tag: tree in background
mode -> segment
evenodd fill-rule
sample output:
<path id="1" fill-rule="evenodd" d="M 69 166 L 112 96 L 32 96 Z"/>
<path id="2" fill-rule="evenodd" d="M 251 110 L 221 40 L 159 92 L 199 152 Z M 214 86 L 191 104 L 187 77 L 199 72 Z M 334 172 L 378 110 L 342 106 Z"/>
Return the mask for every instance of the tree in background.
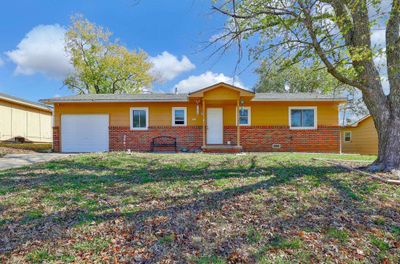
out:
<path id="1" fill-rule="evenodd" d="M 262 63 L 260 67 L 256 69 L 259 79 L 256 85 L 256 92 L 301 92 L 310 93 L 333 94 L 333 93 L 337 94 L 351 87 L 342 84 L 325 72 L 315 67 L 304 67 L 299 64 L 295 64 L 288 68 L 281 68 L 276 65 L 271 65 L 269 68 L 266 63 Z"/>
<path id="2" fill-rule="evenodd" d="M 258 92 L 278 92 L 282 93 L 289 92 L 299 92 L 312 93 L 329 94 L 334 96 L 341 95 L 347 96 L 348 100 L 348 103 L 340 106 L 341 116 L 341 124 L 345 125 L 351 123 L 369 113 L 366 107 L 362 100 L 361 95 L 356 88 L 342 83 L 323 70 L 320 65 L 315 65 L 312 67 L 305 67 L 299 64 L 292 65 L 288 68 L 280 68 L 276 65 L 268 66 L 267 62 L 263 62 L 256 70 L 259 79 L 255 86 L 255 90 Z"/>
<path id="3" fill-rule="evenodd" d="M 146 53 L 142 51 L 137 52 L 129 50 L 116 42 L 109 41 L 112 33 L 92 23 L 79 15 L 72 17 L 72 24 L 66 34 L 66 51 L 70 54 L 72 63 L 75 71 L 64 80 L 64 84 L 70 89 L 79 94 L 84 94 L 93 93 L 97 94 L 108 93 L 138 93 L 145 87 L 151 85 L 153 79 L 149 73 L 151 65 L 147 60 L 148 57 Z"/>
<path id="4" fill-rule="evenodd" d="M 214 42 L 224 40 L 223 50 L 236 43 L 241 57 L 243 41 L 256 39 L 256 45 L 253 40 L 247 42 L 248 48 L 253 54 L 255 59 L 263 58 L 274 64 L 285 67 L 301 62 L 305 65 L 322 64 L 328 73 L 344 84 L 357 88 L 362 94 L 363 99 L 373 119 L 378 133 L 379 145 L 378 158 L 369 168 L 373 170 L 400 171 L 400 25 L 400 0 L 383 1 L 379 0 L 295 0 L 291 1 L 271 0 L 214 0 L 215 4 L 214 9 L 228 17 L 225 30 Z M 381 46 L 373 45 L 371 37 L 374 30 L 382 30 L 385 34 L 385 43 Z M 386 57 L 386 64 L 379 65 L 375 60 L 380 57 Z M 385 90 L 381 80 L 387 76 L 389 88 Z"/>

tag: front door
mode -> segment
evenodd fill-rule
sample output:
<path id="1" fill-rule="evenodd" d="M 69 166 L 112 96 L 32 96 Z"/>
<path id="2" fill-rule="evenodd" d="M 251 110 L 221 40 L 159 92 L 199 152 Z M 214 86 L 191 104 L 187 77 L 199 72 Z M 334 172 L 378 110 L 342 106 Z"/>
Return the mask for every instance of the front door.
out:
<path id="1" fill-rule="evenodd" d="M 207 108 L 207 144 L 223 144 L 223 109 L 221 108 Z"/>

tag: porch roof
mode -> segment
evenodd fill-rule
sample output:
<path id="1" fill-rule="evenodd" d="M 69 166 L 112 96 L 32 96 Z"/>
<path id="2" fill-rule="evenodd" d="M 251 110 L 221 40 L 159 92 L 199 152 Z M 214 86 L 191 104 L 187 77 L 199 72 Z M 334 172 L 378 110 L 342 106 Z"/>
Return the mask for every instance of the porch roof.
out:
<path id="1" fill-rule="evenodd" d="M 247 90 L 239 87 L 222 82 L 216 84 L 197 90 L 192 92 L 187 95 L 190 97 L 203 97 L 205 93 L 211 91 L 215 89 L 222 88 L 228 89 L 236 92 L 242 97 L 254 97 L 255 93 L 252 91 Z"/>

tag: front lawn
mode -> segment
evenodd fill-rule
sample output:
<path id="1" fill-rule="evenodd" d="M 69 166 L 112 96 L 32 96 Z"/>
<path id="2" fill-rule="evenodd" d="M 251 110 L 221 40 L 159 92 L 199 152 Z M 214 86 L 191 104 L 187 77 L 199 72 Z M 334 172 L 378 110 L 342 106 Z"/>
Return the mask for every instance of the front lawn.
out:
<path id="1" fill-rule="evenodd" d="M 400 187 L 393 185 L 383 184 L 312 159 L 327 155 L 309 154 L 257 154 L 235 155 L 183 154 L 134 154 L 113 153 L 84 155 L 38 165 L 31 167 L 0 172 L 0 259 L 4 262 L 40 262 L 188 263 L 356 263 L 381 262 L 398 263 L 400 254 Z M 329 158 L 373 160 L 371 156 L 329 155 Z"/>

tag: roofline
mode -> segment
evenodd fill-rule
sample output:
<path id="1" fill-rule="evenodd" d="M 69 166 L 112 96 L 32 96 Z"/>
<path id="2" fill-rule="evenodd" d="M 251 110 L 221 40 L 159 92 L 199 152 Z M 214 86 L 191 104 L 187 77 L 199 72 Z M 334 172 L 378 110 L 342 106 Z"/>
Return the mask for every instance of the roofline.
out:
<path id="1" fill-rule="evenodd" d="M 357 121 L 349 125 L 343 126 L 343 128 L 345 128 L 358 127 L 360 123 L 364 121 L 370 117 L 372 116 L 369 114 L 361 118 Z"/>
<path id="2" fill-rule="evenodd" d="M 295 101 L 314 102 L 318 101 L 333 102 L 347 102 L 347 99 L 341 98 L 264 98 L 266 99 L 260 98 L 253 98 L 251 101 L 255 102 L 272 101 L 280 102 L 285 101 Z"/>
<path id="3" fill-rule="evenodd" d="M 9 96 L 3 93 L 0 93 L 0 99 L 6 101 L 14 103 L 21 105 L 27 106 L 33 108 L 43 110 L 48 112 L 51 113 L 53 112 L 52 109 L 44 105 L 40 105 L 40 104 L 23 99 L 18 98 L 13 96 Z"/>
<path id="4" fill-rule="evenodd" d="M 189 96 L 195 93 L 201 92 L 208 89 L 213 88 L 220 85 L 225 85 L 230 87 L 236 89 L 246 92 L 250 93 L 255 94 L 255 92 L 241 88 L 237 86 L 232 85 L 224 82 L 221 82 L 214 84 L 204 88 L 202 88 L 198 90 L 193 91 L 189 93 L 188 92 L 188 97 Z"/>
<path id="5" fill-rule="evenodd" d="M 46 104 L 63 103 L 96 103 L 94 102 L 101 103 L 128 103 L 133 102 L 137 103 L 150 102 L 189 102 L 189 98 L 184 99 L 117 99 L 113 100 L 107 99 L 101 100 L 103 99 L 91 99 L 69 100 L 45 99 L 39 101 Z M 274 98 L 258 99 L 254 98 L 249 101 L 256 102 L 284 102 L 282 101 L 291 102 L 345 102 L 348 100 L 337 98 Z"/>
<path id="6" fill-rule="evenodd" d="M 102 103 L 102 102 L 107 103 L 111 103 L 115 102 L 122 103 L 126 102 L 127 103 L 134 102 L 138 103 L 145 102 L 187 102 L 190 100 L 186 99 L 136 99 L 117 99 L 113 100 L 107 99 L 101 100 L 103 99 L 92 99 L 72 100 L 67 100 L 47 99 L 43 99 L 39 101 L 46 104 L 63 103 L 89 103 L 93 102 Z"/>

